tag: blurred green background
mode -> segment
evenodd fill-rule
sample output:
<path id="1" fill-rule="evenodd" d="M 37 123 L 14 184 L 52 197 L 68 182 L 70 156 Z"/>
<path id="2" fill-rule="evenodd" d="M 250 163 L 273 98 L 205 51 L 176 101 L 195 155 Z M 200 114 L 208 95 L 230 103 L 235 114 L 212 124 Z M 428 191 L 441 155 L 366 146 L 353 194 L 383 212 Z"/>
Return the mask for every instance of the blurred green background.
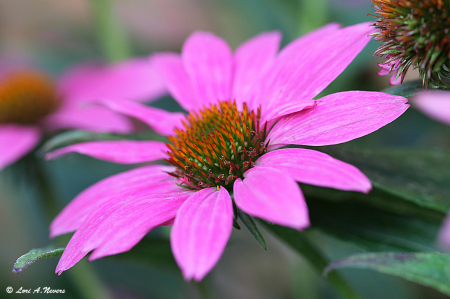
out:
<path id="1" fill-rule="evenodd" d="M 92 295 L 89 288 L 96 280 L 110 298 L 338 298 L 322 277 L 314 272 L 306 262 L 289 248 L 266 232 L 268 251 L 263 251 L 246 230 L 234 230 L 232 237 L 219 263 L 200 285 L 184 282 L 180 271 L 135 263 L 110 256 L 89 264 L 86 259 L 59 277 L 54 272 L 58 259 L 49 259 L 38 262 L 19 274 L 12 274 L 11 270 L 16 259 L 33 248 L 43 247 L 49 244 L 48 227 L 51 220 L 76 194 L 102 178 L 130 168 L 97 160 L 74 154 L 52 162 L 42 161 L 33 153 L 0 173 L 0 298 L 100 298 L 101 295 Z M 129 54 L 144 56 L 156 51 L 171 50 L 179 52 L 184 39 L 195 30 L 211 31 L 225 38 L 233 48 L 249 38 L 263 31 L 276 30 L 283 32 L 283 46 L 302 34 L 329 22 L 338 22 L 345 26 L 367 21 L 373 22 L 374 18 L 366 15 L 373 12 L 370 0 L 117 0 L 111 2 L 114 19 L 122 28 L 129 43 Z M 0 61 L 26 61 L 47 71 L 55 77 L 69 67 L 80 62 L 101 60 L 105 57 L 95 13 L 95 1 L 81 0 L 0 0 Z M 450 148 L 450 128 L 429 119 L 413 109 L 409 109 L 400 119 L 371 135 L 352 142 L 363 146 L 396 148 L 403 147 L 427 148 L 436 147 Z M 341 271 L 365 298 L 444 298 L 445 296 L 425 287 L 365 270 L 346 270 Z M 389 78 L 377 76 L 381 59 L 371 56 L 380 43 L 372 41 L 340 77 L 327 88 L 323 94 L 347 90 L 381 90 L 388 87 Z M 307 232 L 333 261 L 353 253 L 363 252 L 363 248 L 329 237 L 314 227 Z M 66 294 L 9 294 L 5 291 L 8 286 L 33 290 L 41 286 L 65 290 Z M 50 191 L 56 195 L 56 201 L 50 203 L 40 188 L 39 177 L 51 182 Z M 151 104 L 169 110 L 177 109 L 173 100 L 166 98 Z M 160 230 L 160 234 L 167 236 L 168 230 Z"/>

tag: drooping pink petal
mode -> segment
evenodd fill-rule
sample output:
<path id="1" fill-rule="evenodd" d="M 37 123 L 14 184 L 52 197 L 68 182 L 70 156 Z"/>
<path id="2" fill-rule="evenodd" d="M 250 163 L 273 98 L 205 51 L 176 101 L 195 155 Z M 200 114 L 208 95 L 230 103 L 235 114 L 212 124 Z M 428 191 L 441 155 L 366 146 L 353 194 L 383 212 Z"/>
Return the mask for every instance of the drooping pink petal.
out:
<path id="1" fill-rule="evenodd" d="M 265 87 L 261 89 L 261 97 L 267 111 L 283 103 L 296 102 L 306 99 L 312 99 L 317 95 L 343 71 L 370 40 L 368 36 L 373 30 L 369 23 L 364 23 L 340 29 L 336 24 L 330 24 L 299 38 L 284 48 L 273 65 L 264 81 Z"/>
<path id="2" fill-rule="evenodd" d="M 449 250 L 450 250 L 450 214 L 449 214 L 444 221 L 438 236 L 438 242 L 444 249 Z"/>
<path id="3" fill-rule="evenodd" d="M 337 144 L 349 141 L 371 133 L 391 122 L 401 115 L 409 106 L 406 98 L 378 92 L 351 91 L 332 94 L 318 100 L 316 107 L 282 117 L 275 125 L 266 138 L 272 146 L 279 145 L 295 144 L 316 146 Z"/>
<path id="4" fill-rule="evenodd" d="M 67 129 L 79 129 L 94 132 L 123 133 L 128 133 L 133 131 L 133 126 L 130 120 L 126 117 L 104 107 L 89 105 L 85 103 L 68 101 L 63 103 L 61 108 L 44 118 L 43 123 L 44 127 L 48 130 Z"/>
<path id="5" fill-rule="evenodd" d="M 370 182 L 364 174 L 354 166 L 333 158 L 326 154 L 314 150 L 294 148 L 276 150 L 265 154 L 256 161 L 255 164 L 264 167 L 268 167 L 277 169 L 286 174 L 296 181 L 308 184 L 332 188 L 349 191 L 357 191 L 366 193 L 370 191 L 372 187 Z"/>
<path id="6" fill-rule="evenodd" d="M 239 109 L 241 109 L 243 101 L 248 103 L 250 109 L 256 109 L 259 105 L 259 97 L 255 97 L 257 89 L 260 88 L 260 81 L 267 70 L 272 64 L 279 49 L 279 45 L 281 40 L 281 33 L 276 31 L 259 34 L 239 46 L 236 50 L 234 55 L 235 65 L 233 83 L 233 94 L 232 99 L 235 99 Z"/>
<path id="7" fill-rule="evenodd" d="M 41 132 L 37 126 L 27 126 L 15 124 L 0 124 L 0 171 L 7 166 L 15 162 L 24 156 L 30 151 L 37 145 L 39 141 L 41 136 Z"/>
<path id="8" fill-rule="evenodd" d="M 197 192 L 186 200 L 178 211 L 172 231 L 171 236 L 171 243 L 174 256 L 183 273 L 185 280 L 193 279 L 199 281 L 212 269 L 219 259 L 231 234 L 232 228 L 233 214 L 232 201 L 227 189 L 221 188 L 219 192 L 214 188 L 207 188 Z"/>
<path id="9" fill-rule="evenodd" d="M 220 100 L 229 100 L 231 96 L 233 69 L 233 58 L 231 50 L 227 43 L 222 38 L 218 37 L 211 33 L 198 31 L 189 36 L 185 42 L 182 49 L 182 59 L 185 70 L 191 81 L 194 92 L 196 93 L 199 104 L 204 105 L 216 102 Z"/>
<path id="10" fill-rule="evenodd" d="M 118 99 L 122 99 L 140 101 L 152 101 L 165 93 L 164 83 L 147 57 L 126 60 L 110 66 L 97 64 L 86 64 L 73 69 L 62 77 L 58 85 L 60 91 L 63 97 L 70 101 L 87 101 L 99 98 Z"/>
<path id="11" fill-rule="evenodd" d="M 201 108 L 201 101 L 198 100 L 190 79 L 184 68 L 181 55 L 174 53 L 166 52 L 152 55 L 150 59 L 153 63 L 163 79 L 169 92 L 173 97 L 185 110 L 190 111 Z"/>
<path id="12" fill-rule="evenodd" d="M 302 193 L 297 183 L 288 175 L 276 169 L 257 165 L 244 174 L 244 180 L 238 179 L 234 182 L 233 190 L 235 203 L 242 211 L 252 216 L 258 217 L 274 223 L 299 229 L 303 229 L 309 226 L 309 221 L 308 210 Z"/>
<path id="13" fill-rule="evenodd" d="M 170 191 L 172 187 L 175 188 L 175 184 L 167 172 L 173 171 L 173 167 L 157 165 L 142 167 L 111 176 L 93 185 L 86 189 L 74 198 L 53 221 L 50 226 L 50 238 L 73 231 L 77 229 L 88 215 L 94 212 L 102 204 L 111 200 L 115 200 L 122 201 L 126 194 L 143 189 L 148 193 L 161 193 Z"/>
<path id="14" fill-rule="evenodd" d="M 186 117 L 183 113 L 175 112 L 170 112 L 160 109 L 143 105 L 141 104 L 129 101 L 113 100 L 114 101 L 103 99 L 99 101 L 102 104 L 115 111 L 138 119 L 149 125 L 152 129 L 159 133 L 163 135 L 169 135 L 173 134 L 173 129 L 176 127 L 182 127 L 182 122 L 180 121 Z"/>
<path id="15" fill-rule="evenodd" d="M 157 226 L 168 225 L 172 225 L 177 212 L 181 205 L 194 192 L 178 187 L 179 190 L 157 195 L 156 198 L 136 198 L 133 203 L 124 206 L 118 211 L 103 221 L 101 225 L 97 226 L 95 232 L 83 248 L 83 251 L 89 251 L 96 248 L 89 258 L 90 261 L 109 255 L 115 254 L 127 251 L 137 244 L 151 229 Z M 99 215 L 103 214 L 99 211 Z"/>
<path id="16" fill-rule="evenodd" d="M 434 119 L 450 125 L 450 92 L 440 91 L 433 91 L 431 92 L 424 92 L 419 94 L 414 98 L 413 102 L 414 106 L 430 117 Z"/>
<path id="17" fill-rule="evenodd" d="M 123 252 L 129 250 L 135 245 L 153 228 L 159 226 L 174 217 L 181 204 L 184 202 L 191 192 L 181 190 L 173 192 L 169 192 L 164 194 L 151 194 L 146 196 L 138 195 L 131 193 L 127 195 L 127 199 L 119 202 L 109 203 L 105 203 L 94 213 L 89 216 L 75 233 L 66 248 L 57 266 L 56 271 L 59 274 L 73 266 L 90 251 L 97 248 L 91 257 L 91 260 L 104 256 Z"/>
<path id="18" fill-rule="evenodd" d="M 74 152 L 86 155 L 99 159 L 122 164 L 130 164 L 146 162 L 162 159 L 167 157 L 167 148 L 164 142 L 156 141 L 137 141 L 119 140 L 117 141 L 94 141 L 75 144 L 55 150 L 46 154 L 45 158 L 49 160 L 55 159 L 61 156 Z"/>

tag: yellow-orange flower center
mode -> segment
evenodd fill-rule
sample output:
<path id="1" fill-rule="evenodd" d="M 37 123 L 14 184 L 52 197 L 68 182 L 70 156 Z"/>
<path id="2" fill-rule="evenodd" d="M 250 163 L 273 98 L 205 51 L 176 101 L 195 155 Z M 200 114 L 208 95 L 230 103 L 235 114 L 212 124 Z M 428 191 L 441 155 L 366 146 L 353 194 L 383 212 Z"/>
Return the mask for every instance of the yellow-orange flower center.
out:
<path id="1" fill-rule="evenodd" d="M 266 153 L 268 144 L 264 143 L 266 136 L 266 123 L 262 129 L 260 123 L 260 109 L 256 112 L 248 109 L 247 105 L 244 103 L 242 111 L 238 111 L 235 101 L 224 101 L 204 108 L 197 113 L 191 112 L 183 123 L 183 129 L 175 129 L 175 135 L 167 137 L 171 141 L 167 145 L 169 149 L 167 162 L 178 168 L 170 174 L 177 178 L 180 185 L 190 189 L 196 190 L 209 187 L 222 186 L 231 190 L 234 181 L 238 178 L 242 178 L 244 172 L 252 167 L 257 158 Z"/>
<path id="2" fill-rule="evenodd" d="M 0 123 L 11 123 L 30 124 L 35 123 L 41 118 L 57 109 L 59 102 L 56 97 L 54 88 L 52 82 L 44 75 L 35 71 L 23 70 L 10 72 L 3 75 L 0 79 Z"/>

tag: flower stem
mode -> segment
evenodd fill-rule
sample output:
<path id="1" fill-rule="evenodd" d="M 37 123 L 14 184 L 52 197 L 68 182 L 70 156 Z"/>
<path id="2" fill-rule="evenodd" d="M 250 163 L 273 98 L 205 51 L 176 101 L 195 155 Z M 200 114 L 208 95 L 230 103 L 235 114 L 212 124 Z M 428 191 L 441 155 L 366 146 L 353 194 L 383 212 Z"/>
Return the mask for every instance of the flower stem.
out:
<path id="1" fill-rule="evenodd" d="M 79 292 L 80 298 L 87 299 L 109 299 L 113 298 L 90 265 L 85 262 L 80 262 L 68 272 L 69 279 Z M 36 178 L 39 184 L 43 208 L 46 212 L 47 218 L 52 219 L 55 217 L 58 211 L 58 203 L 53 189 L 51 188 L 50 181 L 46 172 L 42 161 L 36 161 Z M 69 238 L 66 236 L 61 236 L 59 240 L 64 240 L 68 242 Z"/>
<path id="2" fill-rule="evenodd" d="M 95 20 L 97 24 L 97 29 L 99 41 L 100 41 L 104 56 L 110 62 L 121 60 L 131 56 L 131 51 L 128 40 L 124 31 L 117 21 L 117 18 L 114 13 L 112 0 L 91 0 L 91 5 Z"/>
<path id="3" fill-rule="evenodd" d="M 71 281 L 79 291 L 79 294 L 85 299 L 109 299 L 113 298 L 106 288 L 102 284 L 98 277 L 90 265 L 86 262 L 80 262 L 67 272 L 69 276 Z"/>
<path id="4" fill-rule="evenodd" d="M 318 28 L 323 25 L 327 23 L 327 9 L 329 6 L 326 0 L 298 0 L 300 8 L 298 17 L 299 21 L 298 34 L 300 36 L 313 30 Z"/>
<path id="5" fill-rule="evenodd" d="M 299 253 L 309 262 L 320 275 L 323 275 L 323 271 L 329 263 L 328 259 L 308 240 L 304 234 L 293 229 L 280 226 L 267 224 L 266 222 L 261 222 L 268 229 Z M 361 298 L 344 279 L 337 271 L 329 273 L 328 277 L 328 281 L 332 286 L 336 292 L 340 294 L 342 298 L 351 299 L 361 299 Z"/>

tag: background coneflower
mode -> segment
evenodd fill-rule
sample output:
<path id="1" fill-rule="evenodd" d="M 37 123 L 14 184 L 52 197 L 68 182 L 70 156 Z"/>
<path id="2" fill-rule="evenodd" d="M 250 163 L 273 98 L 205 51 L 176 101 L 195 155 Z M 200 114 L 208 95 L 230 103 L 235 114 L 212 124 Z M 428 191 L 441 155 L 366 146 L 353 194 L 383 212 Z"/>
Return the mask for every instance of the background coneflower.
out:
<path id="1" fill-rule="evenodd" d="M 418 68 L 425 87 L 450 87 L 450 9 L 450 0 L 371 0 L 375 5 L 375 17 L 379 19 L 372 25 L 380 30 L 373 33 L 374 39 L 383 42 L 374 54 L 387 58 L 382 66 L 389 67 L 389 71 L 397 78 L 401 77 L 402 83 L 409 67 Z"/>

